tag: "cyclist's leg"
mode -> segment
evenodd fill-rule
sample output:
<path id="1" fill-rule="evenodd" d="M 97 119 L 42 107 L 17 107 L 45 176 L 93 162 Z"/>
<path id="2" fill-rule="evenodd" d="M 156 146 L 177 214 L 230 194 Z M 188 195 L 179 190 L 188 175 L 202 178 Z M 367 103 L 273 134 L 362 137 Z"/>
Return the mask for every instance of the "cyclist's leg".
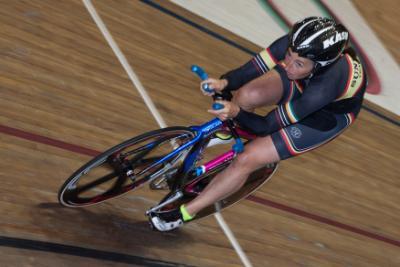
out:
<path id="1" fill-rule="evenodd" d="M 339 135 L 356 119 L 352 113 L 346 114 L 333 114 L 322 110 L 311 115 L 299 123 L 294 124 L 284 128 L 266 137 L 258 138 L 246 145 L 244 152 L 237 157 L 228 168 L 216 176 L 197 198 L 187 204 L 186 207 L 188 213 L 194 215 L 202 209 L 234 193 L 242 187 L 250 173 L 266 164 L 275 162 L 299 155 L 316 148 L 330 141 Z"/>
<path id="2" fill-rule="evenodd" d="M 244 152 L 238 155 L 238 156 L 225 170 L 218 174 L 202 192 L 201 194 L 192 201 L 185 205 L 188 213 L 193 215 L 195 214 L 204 208 L 234 193 L 242 187 L 250 173 L 259 168 L 267 164 L 277 162 L 280 160 L 278 153 L 273 143 L 271 136 L 261 137 L 257 138 L 247 145 L 246 146 Z"/>
<path id="3" fill-rule="evenodd" d="M 253 80 L 241 87 L 238 91 L 234 96 L 233 101 L 239 105 L 243 109 L 247 111 L 253 111 L 255 108 L 265 106 L 275 105 L 282 99 L 285 94 L 285 91 L 289 90 L 289 80 L 284 78 L 276 69 L 272 69 L 272 70 Z"/>
<path id="4" fill-rule="evenodd" d="M 232 101 L 238 104 L 244 110 L 251 112 L 256 108 L 264 106 L 274 105 L 280 102 L 289 92 L 290 88 L 290 84 L 289 80 L 276 70 L 272 68 L 272 70 L 253 80 L 243 86 L 235 93 Z M 217 138 L 211 140 L 208 147 L 216 145 L 229 143 L 233 140 L 231 133 L 218 132 L 216 134 Z"/>
<path id="5" fill-rule="evenodd" d="M 151 224 L 159 231 L 168 231 L 176 228 L 182 225 L 184 221 L 187 221 L 194 218 L 190 215 L 194 215 L 201 210 L 206 207 L 213 204 L 217 201 L 224 198 L 240 189 L 245 182 L 248 176 L 252 171 L 261 167 L 269 163 L 273 163 L 279 161 L 279 157 L 274 145 L 271 136 L 257 138 L 246 146 L 244 152 L 239 155 L 226 169 L 217 175 L 207 186 L 198 197 L 178 209 L 161 213 L 149 214 Z"/>

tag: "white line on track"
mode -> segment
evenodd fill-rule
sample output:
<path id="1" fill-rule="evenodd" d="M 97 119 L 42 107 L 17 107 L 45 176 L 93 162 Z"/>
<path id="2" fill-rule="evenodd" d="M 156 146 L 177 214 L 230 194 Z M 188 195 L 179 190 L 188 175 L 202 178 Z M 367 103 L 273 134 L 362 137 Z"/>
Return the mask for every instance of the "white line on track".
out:
<path id="1" fill-rule="evenodd" d="M 144 100 L 145 103 L 161 128 L 163 128 L 167 126 L 164 120 L 160 114 L 135 73 L 117 44 L 100 17 L 97 12 L 90 0 L 82 0 L 85 6 L 110 46 L 124 68 L 133 84 L 137 89 Z M 242 262 L 244 266 L 248 267 L 252 266 L 246 255 L 240 246 L 229 227 L 224 220 L 221 214 L 218 212 L 214 214 L 214 215 L 220 226 L 228 238 L 232 245 Z"/>
<path id="2" fill-rule="evenodd" d="M 114 40 L 112 36 L 109 32 L 105 25 L 92 4 L 90 0 L 82 0 L 88 10 L 93 19 L 105 38 L 115 54 L 124 68 L 133 84 L 137 89 L 144 100 L 147 106 L 161 128 L 165 128 L 167 126 L 164 120 L 156 108 L 153 102 L 147 93 L 136 74 L 134 72 L 123 53 L 122 52 L 119 47 Z"/>

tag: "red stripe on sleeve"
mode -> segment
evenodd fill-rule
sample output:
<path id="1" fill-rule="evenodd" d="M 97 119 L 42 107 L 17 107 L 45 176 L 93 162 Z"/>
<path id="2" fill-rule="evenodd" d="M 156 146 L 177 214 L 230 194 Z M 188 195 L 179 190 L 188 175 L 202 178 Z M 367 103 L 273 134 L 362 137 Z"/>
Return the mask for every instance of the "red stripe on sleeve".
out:
<path id="1" fill-rule="evenodd" d="M 276 64 L 278 64 L 278 61 L 273 55 L 269 48 L 270 47 L 266 48 L 267 53 L 269 54 L 271 58 L 274 62 Z"/>

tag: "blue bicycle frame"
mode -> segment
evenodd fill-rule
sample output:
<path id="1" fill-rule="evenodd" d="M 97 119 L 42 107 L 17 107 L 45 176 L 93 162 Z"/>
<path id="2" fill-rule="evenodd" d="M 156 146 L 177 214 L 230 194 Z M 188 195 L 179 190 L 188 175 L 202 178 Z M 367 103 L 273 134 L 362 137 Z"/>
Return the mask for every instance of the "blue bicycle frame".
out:
<path id="1" fill-rule="evenodd" d="M 187 143 L 173 150 L 173 151 L 157 161 L 143 170 L 137 175 L 139 175 L 146 172 L 156 166 L 160 164 L 173 158 L 183 151 L 193 146 L 216 131 L 222 127 L 223 123 L 220 119 L 216 118 L 200 126 L 194 126 L 190 127 L 196 134 L 194 138 Z M 186 158 L 183 168 L 183 172 L 186 173 L 193 168 L 194 165 L 199 153 L 200 153 L 202 148 L 200 145 L 199 149 L 193 150 Z M 149 144 L 149 149 L 153 144 L 153 143 Z"/>

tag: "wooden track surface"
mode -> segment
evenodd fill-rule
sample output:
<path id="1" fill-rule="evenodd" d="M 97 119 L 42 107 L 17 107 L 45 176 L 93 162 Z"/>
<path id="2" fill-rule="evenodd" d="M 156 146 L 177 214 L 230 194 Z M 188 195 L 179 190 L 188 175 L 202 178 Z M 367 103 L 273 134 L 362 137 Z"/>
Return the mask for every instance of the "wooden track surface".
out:
<path id="1" fill-rule="evenodd" d="M 367 1 L 363 0 L 352 0 L 353 3 L 360 12 L 364 17 L 369 25 L 375 32 L 382 41 L 387 49 L 388 49 L 398 63 L 400 62 L 400 52 L 398 48 L 400 43 L 399 37 L 400 31 L 399 26 L 400 4 L 398 1 L 394 0 Z"/>
<path id="2" fill-rule="evenodd" d="M 81 209 L 62 208 L 57 202 L 57 191 L 65 179 L 94 154 L 135 135 L 158 128 L 157 124 L 81 2 L 77 0 L 52 1 L 44 0 L 10 2 L 3 0 L 0 4 L 0 103 L 1 107 L 0 118 L 0 206 L 2 214 L 0 221 L 0 266 L 162 266 L 183 264 L 195 266 L 241 266 L 239 259 L 219 227 L 212 217 L 189 224 L 180 231 L 162 234 L 150 230 L 143 214 L 145 209 L 157 202 L 163 194 L 143 189 L 100 205 Z M 397 167 L 400 156 L 399 127 L 364 110 L 354 125 L 336 140 L 317 150 L 283 162 L 272 180 L 249 199 L 222 213 L 254 266 L 400 266 L 400 183 Z M 198 81 L 188 68 L 192 63 L 205 66 L 211 75 L 216 76 L 248 60 L 248 54 L 142 2 L 136 1 L 97 1 L 93 3 L 168 125 L 190 125 L 202 123 L 213 117 L 206 112 L 211 100 L 199 94 Z M 164 7 L 225 37 L 253 51 L 260 48 L 166 1 L 155 1 Z M 398 20 L 398 2 L 386 0 L 388 11 L 391 21 Z M 396 53 L 398 39 L 385 44 Z M 381 23 L 368 19 L 375 30 L 381 29 Z M 364 15 L 374 14 L 368 9 L 362 9 Z M 357 6 L 362 7 L 363 1 L 357 0 Z"/>

